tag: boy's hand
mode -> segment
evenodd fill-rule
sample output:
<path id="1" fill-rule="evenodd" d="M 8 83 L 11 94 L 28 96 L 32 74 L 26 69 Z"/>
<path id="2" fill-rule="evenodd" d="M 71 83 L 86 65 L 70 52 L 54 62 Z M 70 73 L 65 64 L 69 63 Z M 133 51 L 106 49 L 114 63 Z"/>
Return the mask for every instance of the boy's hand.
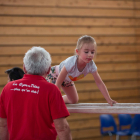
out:
<path id="1" fill-rule="evenodd" d="M 115 105 L 117 102 L 116 101 L 111 99 L 111 100 L 108 101 L 108 102 L 112 107 L 114 103 Z"/>

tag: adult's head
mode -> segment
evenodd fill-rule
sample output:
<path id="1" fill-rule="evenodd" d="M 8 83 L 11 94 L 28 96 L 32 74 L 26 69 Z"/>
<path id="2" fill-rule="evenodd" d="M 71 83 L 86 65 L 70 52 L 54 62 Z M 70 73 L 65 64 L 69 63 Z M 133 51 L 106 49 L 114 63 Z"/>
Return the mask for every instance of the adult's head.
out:
<path id="1" fill-rule="evenodd" d="M 9 69 L 4 72 L 8 74 L 8 82 L 15 80 L 21 79 L 23 77 L 24 73 L 24 72 L 21 68 L 17 67 L 16 67 Z"/>
<path id="2" fill-rule="evenodd" d="M 51 63 L 51 57 L 49 53 L 43 48 L 41 47 L 35 47 L 37 46 L 32 47 L 30 50 L 29 49 L 26 53 L 23 60 L 24 64 L 24 67 L 23 65 L 25 73 L 30 74 L 36 75 L 40 75 L 42 76 L 47 74 L 50 69 Z"/>

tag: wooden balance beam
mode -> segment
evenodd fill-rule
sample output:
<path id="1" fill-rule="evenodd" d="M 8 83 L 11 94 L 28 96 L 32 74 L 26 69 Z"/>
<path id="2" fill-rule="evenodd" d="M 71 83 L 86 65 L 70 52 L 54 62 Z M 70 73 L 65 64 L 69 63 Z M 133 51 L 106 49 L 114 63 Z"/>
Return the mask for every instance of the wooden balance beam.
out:
<path id="1" fill-rule="evenodd" d="M 111 106 L 107 103 L 79 103 L 75 104 L 66 104 L 66 105 L 68 109 L 69 113 L 92 113 L 107 114 L 140 114 L 140 103 L 119 103 L 115 104 L 112 106 Z"/>

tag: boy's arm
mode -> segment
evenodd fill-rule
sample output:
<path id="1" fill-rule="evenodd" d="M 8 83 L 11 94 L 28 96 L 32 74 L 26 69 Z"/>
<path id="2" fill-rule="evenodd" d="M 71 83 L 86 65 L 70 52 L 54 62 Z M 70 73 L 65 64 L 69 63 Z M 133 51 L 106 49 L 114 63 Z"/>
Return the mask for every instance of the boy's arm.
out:
<path id="1" fill-rule="evenodd" d="M 112 100 L 105 85 L 97 71 L 91 74 L 93 75 L 96 85 L 97 84 L 98 87 L 101 92 L 106 100 L 111 106 L 115 103 L 118 103 L 116 101 Z"/>
<path id="2" fill-rule="evenodd" d="M 65 79 L 68 73 L 65 67 L 66 66 L 64 66 L 59 74 L 57 79 L 56 81 L 56 85 L 60 90 L 61 85 Z"/>

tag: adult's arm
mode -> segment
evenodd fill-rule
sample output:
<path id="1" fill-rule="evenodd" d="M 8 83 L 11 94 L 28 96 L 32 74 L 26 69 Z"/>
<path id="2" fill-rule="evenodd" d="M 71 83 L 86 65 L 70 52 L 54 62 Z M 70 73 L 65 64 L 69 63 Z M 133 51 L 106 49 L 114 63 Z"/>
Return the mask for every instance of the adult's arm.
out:
<path id="1" fill-rule="evenodd" d="M 58 118 L 60 119 L 56 119 L 54 120 L 55 128 L 57 132 L 58 136 L 60 140 L 72 140 L 72 138 L 70 130 L 69 125 L 66 119 L 67 118 Z"/>
<path id="2" fill-rule="evenodd" d="M 7 118 L 0 118 L 0 140 L 8 140 L 8 135 L 9 137 L 8 133 L 7 122 Z"/>

